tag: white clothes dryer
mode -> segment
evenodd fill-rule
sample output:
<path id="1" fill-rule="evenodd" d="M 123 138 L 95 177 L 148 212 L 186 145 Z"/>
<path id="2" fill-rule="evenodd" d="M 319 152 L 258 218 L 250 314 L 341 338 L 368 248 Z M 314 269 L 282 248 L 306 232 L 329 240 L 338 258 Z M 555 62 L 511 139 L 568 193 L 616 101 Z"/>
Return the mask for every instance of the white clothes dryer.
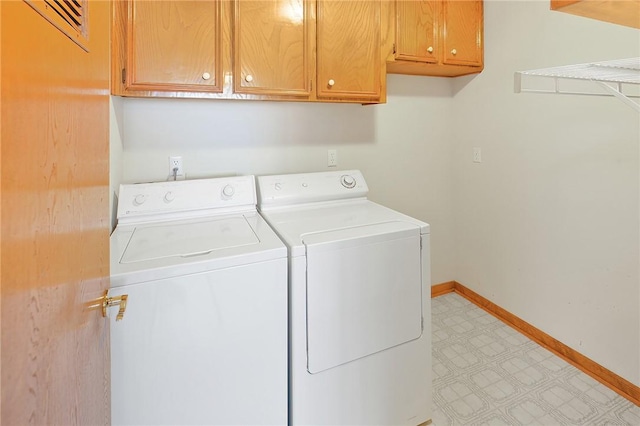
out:
<path id="1" fill-rule="evenodd" d="M 431 419 L 431 362 L 429 225 L 366 199 L 368 188 L 361 172 L 353 171 L 267 176 L 258 177 L 259 211 L 289 248 L 290 328 L 290 425 L 418 425 Z"/>
<path id="2" fill-rule="evenodd" d="M 119 193 L 118 224 L 111 237 L 111 296 L 128 295 L 127 307 L 122 321 L 111 320 L 111 351 L 112 425 L 152 425 L 221 424 L 228 425 L 287 424 L 287 259 L 286 248 L 256 210 L 255 180 L 253 176 L 237 177 L 126 185 L 121 185 Z"/>

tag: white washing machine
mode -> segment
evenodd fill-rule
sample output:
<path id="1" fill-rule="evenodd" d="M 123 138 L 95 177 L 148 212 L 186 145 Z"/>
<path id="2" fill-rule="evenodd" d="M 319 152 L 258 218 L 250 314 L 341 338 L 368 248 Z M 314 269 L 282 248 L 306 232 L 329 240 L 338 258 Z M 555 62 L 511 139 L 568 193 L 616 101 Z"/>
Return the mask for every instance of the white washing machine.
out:
<path id="1" fill-rule="evenodd" d="M 290 423 L 296 425 L 417 425 L 431 419 L 431 369 L 429 225 L 366 199 L 368 188 L 360 171 L 347 171 L 258 177 L 259 211 L 289 248 L 290 319 Z"/>
<path id="2" fill-rule="evenodd" d="M 117 425 L 205 425 L 219 424 L 228 425 L 287 424 L 287 257 L 286 248 L 256 210 L 255 180 L 253 176 L 237 177 L 127 185 L 120 186 L 117 226 L 111 237 L 111 297 L 128 294 L 127 306 L 122 321 L 111 320 L 111 354 L 112 424 Z"/>

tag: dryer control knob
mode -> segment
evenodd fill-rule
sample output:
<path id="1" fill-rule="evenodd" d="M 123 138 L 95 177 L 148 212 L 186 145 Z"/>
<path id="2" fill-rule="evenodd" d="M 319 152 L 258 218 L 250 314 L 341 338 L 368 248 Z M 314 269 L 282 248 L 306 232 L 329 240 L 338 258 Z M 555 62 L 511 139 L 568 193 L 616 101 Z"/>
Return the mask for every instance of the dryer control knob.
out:
<path id="1" fill-rule="evenodd" d="M 355 187 L 356 183 L 355 179 L 350 175 L 343 175 L 341 178 L 341 183 L 345 188 L 349 188 L 350 189 Z"/>
<path id="2" fill-rule="evenodd" d="M 223 188 L 222 193 L 223 200 L 224 199 L 229 199 L 235 194 L 235 190 L 233 186 L 229 185 L 227 185 Z"/>
<path id="3" fill-rule="evenodd" d="M 164 199 L 165 203 L 169 203 L 175 200 L 175 195 L 170 191 L 165 194 Z"/>
<path id="4" fill-rule="evenodd" d="M 134 201 L 134 205 L 139 206 L 143 204 L 146 201 L 147 197 L 147 196 L 143 194 L 139 194 L 135 196 Z"/>

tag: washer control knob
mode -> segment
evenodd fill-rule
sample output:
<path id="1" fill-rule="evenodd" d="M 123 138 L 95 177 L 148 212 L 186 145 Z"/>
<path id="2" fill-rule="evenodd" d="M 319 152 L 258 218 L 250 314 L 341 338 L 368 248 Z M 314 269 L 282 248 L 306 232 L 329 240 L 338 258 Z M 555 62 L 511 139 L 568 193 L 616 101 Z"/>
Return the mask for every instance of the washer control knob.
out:
<path id="1" fill-rule="evenodd" d="M 169 191 L 165 194 L 164 198 L 164 202 L 167 203 L 169 203 L 175 200 L 175 195 L 170 191 Z"/>
<path id="2" fill-rule="evenodd" d="M 135 196 L 133 204 L 137 206 L 139 206 L 143 204 L 146 201 L 147 197 L 147 196 L 143 194 L 139 194 Z"/>
<path id="3" fill-rule="evenodd" d="M 355 187 L 356 183 L 355 179 L 350 175 L 343 175 L 341 178 L 341 183 L 345 188 L 349 188 L 350 189 Z"/>
<path id="4" fill-rule="evenodd" d="M 235 190 L 233 186 L 229 185 L 226 185 L 222 190 L 222 198 L 225 199 L 229 199 L 235 194 Z"/>

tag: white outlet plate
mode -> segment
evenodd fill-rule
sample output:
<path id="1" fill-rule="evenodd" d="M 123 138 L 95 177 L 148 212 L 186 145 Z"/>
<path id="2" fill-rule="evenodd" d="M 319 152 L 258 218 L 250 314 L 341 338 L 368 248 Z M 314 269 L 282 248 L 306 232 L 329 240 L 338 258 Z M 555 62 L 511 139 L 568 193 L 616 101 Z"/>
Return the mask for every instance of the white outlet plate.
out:
<path id="1" fill-rule="evenodd" d="M 474 147 L 473 150 L 473 162 L 476 163 L 480 163 L 482 162 L 481 149 L 480 147 Z"/>
<path id="2" fill-rule="evenodd" d="M 336 167 L 337 165 L 337 150 L 333 149 L 329 149 L 331 150 L 328 150 L 327 159 L 327 166 L 330 167 Z"/>
<path id="3" fill-rule="evenodd" d="M 169 175 L 170 181 L 175 176 L 176 178 L 180 178 L 184 179 L 184 172 L 182 158 L 181 156 L 169 156 Z M 175 173 L 174 174 L 174 169 L 177 169 Z"/>

